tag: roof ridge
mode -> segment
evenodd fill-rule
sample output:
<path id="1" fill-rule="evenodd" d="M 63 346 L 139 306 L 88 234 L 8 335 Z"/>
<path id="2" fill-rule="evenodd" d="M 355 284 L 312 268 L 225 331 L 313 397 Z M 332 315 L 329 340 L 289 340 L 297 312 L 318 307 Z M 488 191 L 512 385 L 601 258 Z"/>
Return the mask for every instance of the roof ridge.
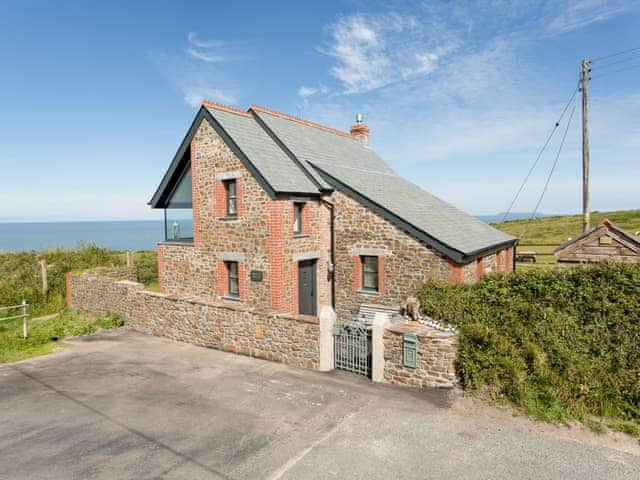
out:
<path id="1" fill-rule="evenodd" d="M 329 167 L 333 168 L 340 168 L 352 170 L 357 171 L 377 174 L 395 177 L 404 178 L 398 175 L 394 172 L 385 172 L 377 170 L 366 169 L 346 166 L 347 165 L 337 165 Z M 322 168 L 321 162 L 317 162 L 320 164 L 318 168 Z M 312 165 L 314 165 L 314 162 L 308 162 Z"/>
<path id="2" fill-rule="evenodd" d="M 253 110 L 269 114 L 288 120 L 319 129 L 323 131 L 353 139 L 353 137 L 348 133 L 344 131 L 329 127 L 304 119 L 271 109 L 254 104 L 250 104 L 249 110 Z"/>
<path id="3" fill-rule="evenodd" d="M 246 117 L 252 117 L 248 112 L 226 105 L 206 100 L 202 100 L 202 106 L 226 112 L 240 115 Z"/>

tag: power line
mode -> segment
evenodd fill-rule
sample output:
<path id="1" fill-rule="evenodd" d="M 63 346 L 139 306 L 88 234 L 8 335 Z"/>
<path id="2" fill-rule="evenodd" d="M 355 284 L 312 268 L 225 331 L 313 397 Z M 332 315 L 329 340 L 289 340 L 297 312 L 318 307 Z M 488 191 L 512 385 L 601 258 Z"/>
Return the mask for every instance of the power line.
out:
<path id="1" fill-rule="evenodd" d="M 573 107 L 563 135 L 558 151 L 542 192 L 537 203 L 535 208 L 530 219 L 534 219 L 535 217 L 550 183 L 550 181 L 557 165 L 567 135 L 575 110 L 575 104 Z"/>
<path id="2" fill-rule="evenodd" d="M 540 150 L 536 158 L 524 179 L 503 217 L 502 222 L 506 221 L 507 217 L 511 212 L 515 204 L 531 175 L 535 169 L 541 157 L 559 126 L 561 121 L 570 105 L 573 101 L 580 87 L 580 82 L 579 82 L 572 94 L 571 97 L 565 106 L 557 121 L 548 136 L 543 146 Z"/>
<path id="3" fill-rule="evenodd" d="M 601 78 L 608 75 L 634 69 L 640 67 L 640 63 L 636 64 L 610 71 L 606 71 L 603 73 L 590 78 L 594 79 Z"/>
<path id="4" fill-rule="evenodd" d="M 622 55 L 632 52 L 640 50 L 640 47 L 636 47 L 634 48 L 622 51 L 599 57 L 590 60 L 593 62 L 596 62 L 605 59 Z"/>
<path id="5" fill-rule="evenodd" d="M 640 58 L 640 55 L 634 55 L 629 57 L 611 62 L 606 63 L 602 65 L 597 64 L 596 66 L 596 70 L 609 67 L 613 65 L 615 65 L 627 62 L 638 59 Z"/>

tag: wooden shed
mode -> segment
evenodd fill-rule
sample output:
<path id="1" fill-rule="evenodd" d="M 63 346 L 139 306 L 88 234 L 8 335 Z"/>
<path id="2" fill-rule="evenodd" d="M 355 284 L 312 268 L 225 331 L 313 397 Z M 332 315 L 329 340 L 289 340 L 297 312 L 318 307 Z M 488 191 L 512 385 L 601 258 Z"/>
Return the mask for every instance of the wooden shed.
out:
<path id="1" fill-rule="evenodd" d="M 606 219 L 597 226 L 579 236 L 560 245 L 554 252 L 558 262 L 569 263 L 587 263 L 607 261 L 621 262 L 640 263 L 640 238 L 633 235 L 616 226 L 610 220 Z"/>

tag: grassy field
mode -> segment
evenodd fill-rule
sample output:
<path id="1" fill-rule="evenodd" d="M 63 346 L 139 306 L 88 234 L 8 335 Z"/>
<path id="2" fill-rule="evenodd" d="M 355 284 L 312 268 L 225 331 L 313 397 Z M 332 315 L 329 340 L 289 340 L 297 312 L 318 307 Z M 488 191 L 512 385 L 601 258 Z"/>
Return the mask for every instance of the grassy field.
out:
<path id="1" fill-rule="evenodd" d="M 109 315 L 97 318 L 81 312 L 65 311 L 53 318 L 35 319 L 29 322 L 28 337 L 23 339 L 22 320 L 12 320 L 0 322 L 0 363 L 17 361 L 31 357 L 50 353 L 59 345 L 58 341 L 66 337 L 86 335 L 93 333 L 98 329 L 108 329 L 122 326 L 122 320 L 116 315 Z"/>
<path id="2" fill-rule="evenodd" d="M 556 247 L 570 238 L 574 238 L 582 232 L 582 215 L 577 215 L 549 217 L 532 220 L 520 220 L 494 224 L 493 226 L 520 239 L 519 251 L 527 250 L 545 254 L 551 254 Z M 620 227 L 633 234 L 640 231 L 640 209 L 634 210 L 603 212 L 592 212 L 591 217 L 592 226 L 599 224 L 603 219 L 607 218 Z M 538 257 L 538 262 L 543 265 L 555 264 L 555 257 L 548 255 L 542 255 Z"/>

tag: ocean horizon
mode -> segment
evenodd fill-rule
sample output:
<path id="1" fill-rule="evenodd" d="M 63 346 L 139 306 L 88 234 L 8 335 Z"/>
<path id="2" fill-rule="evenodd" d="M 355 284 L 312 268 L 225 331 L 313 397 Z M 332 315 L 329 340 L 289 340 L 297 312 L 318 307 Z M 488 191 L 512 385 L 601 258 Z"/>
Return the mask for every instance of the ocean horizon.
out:
<path id="1" fill-rule="evenodd" d="M 154 250 L 158 242 L 164 240 L 164 220 L 125 220 L 123 221 L 77 221 L 55 222 L 22 222 L 0 223 L 0 253 L 41 251 L 59 248 L 68 249 L 75 248 L 81 243 L 89 243 L 113 250 Z"/>
<path id="2" fill-rule="evenodd" d="M 73 221 L 51 222 L 14 222 L 0 223 L 0 253 L 10 253 L 41 251 L 59 248 L 68 249 L 75 248 L 81 243 L 94 244 L 108 249 L 126 251 L 155 250 L 156 244 L 164 239 L 164 220 L 114 220 L 112 221 Z M 476 217 L 487 223 L 500 222 L 504 214 L 493 215 L 476 215 Z M 513 213 L 509 216 L 510 220 L 528 218 L 531 214 L 525 213 Z"/>

